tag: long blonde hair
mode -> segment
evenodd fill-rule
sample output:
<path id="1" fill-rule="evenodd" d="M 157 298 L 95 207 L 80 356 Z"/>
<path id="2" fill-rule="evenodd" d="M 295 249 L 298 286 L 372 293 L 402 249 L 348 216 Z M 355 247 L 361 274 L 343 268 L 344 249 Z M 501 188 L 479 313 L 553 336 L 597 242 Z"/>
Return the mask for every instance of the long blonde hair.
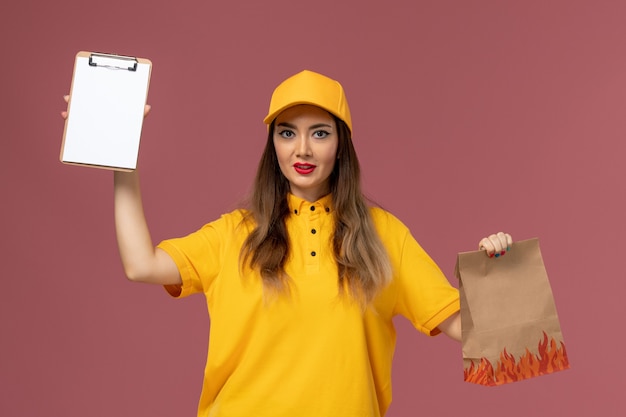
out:
<path id="1" fill-rule="evenodd" d="M 351 296 L 363 306 L 367 305 L 391 279 L 391 267 L 388 255 L 375 229 L 368 206 L 361 190 L 359 162 L 351 138 L 351 132 L 343 121 L 333 116 L 337 125 L 338 137 L 337 159 L 329 179 L 334 211 L 334 231 L 332 244 L 334 256 L 338 269 L 338 285 L 340 294 L 344 293 L 346 286 Z M 242 264 L 258 270 L 263 280 L 264 288 L 281 292 L 288 291 L 288 277 L 284 269 L 290 251 L 289 240 L 285 221 L 290 212 L 288 204 L 289 183 L 280 170 L 273 141 L 274 123 L 269 129 L 267 142 L 259 164 L 249 204 L 248 220 L 254 220 L 255 227 L 246 240 L 241 251 Z"/>

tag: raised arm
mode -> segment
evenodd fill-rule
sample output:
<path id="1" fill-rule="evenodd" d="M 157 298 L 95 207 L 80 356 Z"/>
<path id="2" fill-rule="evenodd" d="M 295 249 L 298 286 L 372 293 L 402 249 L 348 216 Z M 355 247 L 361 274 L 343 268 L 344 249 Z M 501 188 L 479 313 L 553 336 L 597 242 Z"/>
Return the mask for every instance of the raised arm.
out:
<path id="1" fill-rule="evenodd" d="M 181 278 L 176 265 L 169 255 L 160 249 L 154 247 L 144 214 L 138 172 L 116 172 L 114 174 L 114 197 L 115 225 L 119 251 L 126 276 L 131 281 L 165 285 L 176 285 L 181 284 Z M 151 106 L 145 105 L 144 117 L 148 115 Z M 67 111 L 62 111 L 61 116 L 65 119 L 68 115 Z M 65 103 L 69 101 L 69 96 L 64 96 Z"/>
<path id="2" fill-rule="evenodd" d="M 114 172 L 115 223 L 118 246 L 125 273 L 128 279 L 132 281 L 164 285 L 174 285 L 182 283 L 176 264 L 166 252 L 154 247 L 144 213 L 141 195 L 138 171 L 128 172 Z"/>

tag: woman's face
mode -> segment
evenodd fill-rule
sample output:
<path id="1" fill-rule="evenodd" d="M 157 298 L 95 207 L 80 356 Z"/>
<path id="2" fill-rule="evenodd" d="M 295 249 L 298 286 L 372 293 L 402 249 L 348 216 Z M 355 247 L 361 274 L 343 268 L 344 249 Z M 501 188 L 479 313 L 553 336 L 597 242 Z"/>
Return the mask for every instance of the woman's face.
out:
<path id="1" fill-rule="evenodd" d="M 275 121 L 273 139 L 279 165 L 282 172 L 289 182 L 291 193 L 299 197 L 312 202 L 329 193 L 329 177 L 333 170 L 336 159 L 338 144 L 337 128 L 333 117 L 326 111 L 318 107 L 310 105 L 297 105 L 287 109 L 278 115 Z"/>

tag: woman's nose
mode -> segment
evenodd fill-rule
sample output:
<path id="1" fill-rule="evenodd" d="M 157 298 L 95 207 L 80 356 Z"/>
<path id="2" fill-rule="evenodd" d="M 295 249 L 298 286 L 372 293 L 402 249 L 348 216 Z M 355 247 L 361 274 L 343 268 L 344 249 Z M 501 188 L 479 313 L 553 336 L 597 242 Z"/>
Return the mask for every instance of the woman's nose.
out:
<path id="1" fill-rule="evenodd" d="M 299 156 L 310 156 L 311 152 L 310 149 L 309 142 L 306 137 L 302 137 L 297 140 L 298 141 L 296 147 L 296 155 Z"/>

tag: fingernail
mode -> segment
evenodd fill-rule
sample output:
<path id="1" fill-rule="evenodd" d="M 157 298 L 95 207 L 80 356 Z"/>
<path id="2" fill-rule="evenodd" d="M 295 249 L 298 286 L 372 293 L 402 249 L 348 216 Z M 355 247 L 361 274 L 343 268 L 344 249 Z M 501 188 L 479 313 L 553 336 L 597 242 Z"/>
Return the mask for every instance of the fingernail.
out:
<path id="1" fill-rule="evenodd" d="M 503 250 L 500 254 L 502 256 L 504 256 L 506 253 L 507 252 Z"/>
<path id="2" fill-rule="evenodd" d="M 492 253 L 488 255 L 490 256 L 488 257 L 493 258 L 494 257 L 494 253 Z"/>
<path id="3" fill-rule="evenodd" d="M 510 246 L 507 246 L 506 251 L 510 251 L 511 250 Z"/>
<path id="4" fill-rule="evenodd" d="M 500 253 L 496 253 L 495 256 L 497 259 L 500 255 Z"/>

